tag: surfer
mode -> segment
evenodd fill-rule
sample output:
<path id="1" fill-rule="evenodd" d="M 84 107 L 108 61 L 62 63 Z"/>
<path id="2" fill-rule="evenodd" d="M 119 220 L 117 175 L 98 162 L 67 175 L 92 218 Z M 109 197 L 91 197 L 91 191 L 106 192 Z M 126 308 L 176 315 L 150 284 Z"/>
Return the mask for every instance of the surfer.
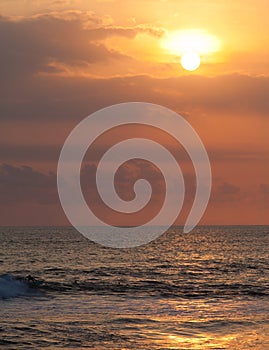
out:
<path id="1" fill-rule="evenodd" d="M 27 275 L 25 279 L 29 282 L 35 282 L 36 281 L 34 277 L 29 274 L 30 275 Z"/>
<path id="2" fill-rule="evenodd" d="M 42 285 L 42 282 L 38 280 L 31 275 L 30 274 L 26 276 L 25 279 L 29 287 L 33 288 L 38 287 Z"/>

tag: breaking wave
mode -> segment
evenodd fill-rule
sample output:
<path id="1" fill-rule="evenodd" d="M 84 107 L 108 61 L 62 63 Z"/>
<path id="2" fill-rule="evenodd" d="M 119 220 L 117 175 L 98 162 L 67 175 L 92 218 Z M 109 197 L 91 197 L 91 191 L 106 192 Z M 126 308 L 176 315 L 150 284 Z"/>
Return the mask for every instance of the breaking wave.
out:
<path id="1" fill-rule="evenodd" d="M 238 296 L 255 296 L 259 297 L 268 295 L 268 290 L 266 286 L 264 288 L 249 284 L 229 283 L 214 283 L 206 285 L 199 283 L 189 284 L 191 283 L 182 283 L 176 284 L 172 282 L 165 281 L 161 281 L 157 279 L 139 279 L 132 281 L 119 279 L 107 280 L 101 278 L 92 280 L 92 279 L 82 281 L 80 280 L 62 280 L 57 281 L 47 280 L 49 281 L 35 279 L 31 280 L 24 277 L 16 277 L 9 274 L 0 275 L 0 299 L 5 299 L 24 296 L 24 297 L 39 296 L 49 293 L 50 295 L 55 293 L 76 293 L 80 292 L 106 295 L 115 294 L 121 295 L 132 294 L 143 296 L 153 296 L 179 298 L 193 298 L 214 297 L 221 298 L 227 296 L 231 297 Z"/>
<path id="2" fill-rule="evenodd" d="M 34 287 L 29 284 L 26 279 L 19 279 L 9 274 L 2 274 L 4 275 L 0 275 L 0 299 L 7 299 L 15 297 L 25 296 L 29 296 L 38 295 L 38 290 L 34 289 Z"/>

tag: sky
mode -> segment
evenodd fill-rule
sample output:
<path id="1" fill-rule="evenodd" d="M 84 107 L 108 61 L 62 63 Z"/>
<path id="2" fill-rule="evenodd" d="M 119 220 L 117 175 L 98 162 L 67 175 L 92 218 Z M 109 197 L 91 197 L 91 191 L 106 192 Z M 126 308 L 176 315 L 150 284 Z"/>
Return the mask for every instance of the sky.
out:
<path id="1" fill-rule="evenodd" d="M 61 206 L 57 195 L 56 175 L 58 158 L 65 139 L 74 127 L 88 115 L 104 107 L 123 102 L 147 102 L 160 104 L 182 115 L 195 129 L 200 136 L 207 150 L 211 162 L 213 183 L 211 199 L 200 224 L 268 224 L 269 184 L 268 175 L 269 74 L 269 36 L 268 17 L 269 5 L 267 0 L 222 1 L 218 0 L 139 0 L 135 1 L 111 0 L 62 0 L 55 1 L 1 0 L 0 8 L 0 225 L 69 225 Z M 96 144 L 96 148 L 89 151 L 83 165 L 81 177 L 88 203 L 99 213 L 110 219 L 113 213 L 102 207 L 93 184 L 94 175 L 100 155 L 123 135 L 131 137 L 142 135 L 155 139 L 173 152 L 183 166 L 185 179 L 189 189 L 183 209 L 175 224 L 183 224 L 190 207 L 195 188 L 193 168 L 174 140 L 156 130 L 143 131 L 133 126 L 120 131 L 113 131 L 102 137 Z M 184 70 L 180 63 L 180 53 L 165 48 L 169 35 L 190 30 L 199 31 L 218 39 L 218 48 L 201 53 L 201 66 L 193 72 Z M 141 213 L 139 220 L 144 221 L 158 212 L 158 205 L 163 199 L 162 177 L 157 168 L 139 160 L 124 165 L 117 174 L 116 181 L 120 195 L 127 200 L 133 197 L 132 182 L 144 175 L 152 184 L 154 192 L 152 206 L 145 215 Z M 113 224 L 134 224 L 133 219 L 115 215 Z"/>

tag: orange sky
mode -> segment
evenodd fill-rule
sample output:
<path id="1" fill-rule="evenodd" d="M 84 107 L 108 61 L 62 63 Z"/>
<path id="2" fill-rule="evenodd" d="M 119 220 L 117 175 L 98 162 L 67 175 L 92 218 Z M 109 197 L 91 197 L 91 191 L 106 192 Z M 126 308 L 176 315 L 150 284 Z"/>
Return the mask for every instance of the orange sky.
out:
<path id="1" fill-rule="evenodd" d="M 268 0 L 212 1 L 140 0 L 58 1 L 2 0 L 0 4 L 0 43 L 1 47 L 0 84 L 0 134 L 0 183 L 1 211 L 0 224 L 11 225 L 45 224 L 50 225 L 68 223 L 58 203 L 55 177 L 58 155 L 65 139 L 74 126 L 87 115 L 103 107 L 122 102 L 141 101 L 161 104 L 183 115 L 198 132 L 208 150 L 213 172 L 213 188 L 211 202 L 201 223 L 208 224 L 268 224 L 269 184 L 268 179 L 269 53 Z M 162 44 L 165 37 L 175 31 L 181 31 L 192 29 L 204 31 L 218 39 L 221 45 L 217 51 L 201 55 L 201 67 L 190 73 L 180 66 L 180 54 L 166 51 Z"/>

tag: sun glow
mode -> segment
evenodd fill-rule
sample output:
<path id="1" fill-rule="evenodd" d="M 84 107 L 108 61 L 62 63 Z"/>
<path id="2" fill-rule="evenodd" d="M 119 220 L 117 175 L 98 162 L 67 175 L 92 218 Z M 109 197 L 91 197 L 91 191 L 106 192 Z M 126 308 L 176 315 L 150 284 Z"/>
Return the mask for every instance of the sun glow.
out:
<path id="1" fill-rule="evenodd" d="M 162 41 L 161 46 L 166 50 L 173 54 L 177 55 L 181 55 L 188 51 L 192 51 L 196 52 L 200 55 L 205 54 L 209 54 L 218 51 L 220 48 L 220 42 L 218 38 L 210 34 L 203 30 L 184 30 L 182 31 L 176 31 L 167 33 Z"/>
<path id="2" fill-rule="evenodd" d="M 186 30 L 170 32 L 167 32 L 161 43 L 161 47 L 167 51 L 170 54 L 178 56 L 181 56 L 181 64 L 184 69 L 192 71 L 196 69 L 200 66 L 200 56 L 204 57 L 210 55 L 215 52 L 219 51 L 221 45 L 219 39 L 203 30 L 193 29 L 191 30 Z"/>

